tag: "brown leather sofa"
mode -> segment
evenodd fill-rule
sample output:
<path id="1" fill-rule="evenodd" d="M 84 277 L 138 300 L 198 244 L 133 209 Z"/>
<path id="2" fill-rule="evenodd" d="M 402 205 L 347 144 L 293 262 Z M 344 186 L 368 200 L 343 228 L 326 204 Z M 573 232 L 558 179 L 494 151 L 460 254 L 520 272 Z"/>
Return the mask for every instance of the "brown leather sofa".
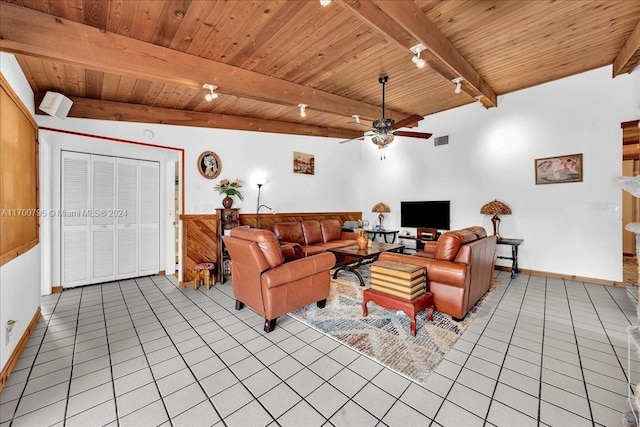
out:
<path id="1" fill-rule="evenodd" d="M 329 248 L 342 247 L 356 244 L 357 235 L 355 233 L 342 231 L 342 226 L 339 220 L 309 220 L 297 222 L 281 222 L 273 224 L 272 229 L 278 239 L 282 245 L 299 245 L 306 256 L 312 255 L 324 252 Z"/>
<path id="2" fill-rule="evenodd" d="M 246 305 L 265 318 L 264 331 L 271 332 L 275 327 L 277 317 L 315 302 L 322 309 L 325 305 L 330 287 L 330 269 L 335 265 L 335 256 L 328 252 L 286 262 L 280 245 L 274 233 L 268 230 L 249 228 L 235 228 L 231 230 L 230 235 L 223 238 L 231 259 L 231 270 L 234 296 L 236 300 L 235 309 L 240 310 Z"/>
<path id="3" fill-rule="evenodd" d="M 422 266 L 426 267 L 427 273 L 427 283 L 429 290 L 434 296 L 435 310 L 451 315 L 454 319 L 462 319 L 489 289 L 491 285 L 496 259 L 496 236 L 487 236 L 485 228 L 478 226 L 472 226 L 464 229 L 446 232 L 441 235 L 437 241 L 425 246 L 424 251 L 411 255 L 384 252 L 378 259 Z"/>

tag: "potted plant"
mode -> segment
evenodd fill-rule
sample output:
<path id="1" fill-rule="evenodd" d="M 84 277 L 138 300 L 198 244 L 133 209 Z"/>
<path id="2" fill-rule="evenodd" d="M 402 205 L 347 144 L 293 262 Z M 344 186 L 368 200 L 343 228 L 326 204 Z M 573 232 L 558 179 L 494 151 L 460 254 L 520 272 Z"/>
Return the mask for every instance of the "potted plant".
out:
<path id="1" fill-rule="evenodd" d="M 241 200 L 245 200 L 239 189 L 243 186 L 240 180 L 236 178 L 232 183 L 227 179 L 223 179 L 213 188 L 221 194 L 225 194 L 226 196 L 222 201 L 223 206 L 227 209 L 231 208 L 233 204 L 232 196 L 237 196 Z"/>

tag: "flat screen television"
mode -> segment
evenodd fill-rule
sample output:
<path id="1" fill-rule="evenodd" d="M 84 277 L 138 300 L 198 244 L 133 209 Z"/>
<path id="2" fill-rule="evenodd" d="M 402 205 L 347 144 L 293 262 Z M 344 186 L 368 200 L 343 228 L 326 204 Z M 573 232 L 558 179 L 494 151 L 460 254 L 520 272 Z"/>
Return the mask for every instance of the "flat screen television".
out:
<path id="1" fill-rule="evenodd" d="M 450 201 L 401 201 L 401 227 L 420 228 L 434 228 L 440 230 L 450 230 Z"/>

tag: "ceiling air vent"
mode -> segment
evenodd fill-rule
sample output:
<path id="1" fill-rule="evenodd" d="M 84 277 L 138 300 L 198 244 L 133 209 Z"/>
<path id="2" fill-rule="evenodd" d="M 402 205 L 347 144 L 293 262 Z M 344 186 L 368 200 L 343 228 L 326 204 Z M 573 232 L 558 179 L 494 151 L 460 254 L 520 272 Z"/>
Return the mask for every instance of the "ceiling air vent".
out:
<path id="1" fill-rule="evenodd" d="M 449 144 L 448 135 L 447 135 L 445 136 L 436 137 L 434 140 L 434 146 L 440 146 Z"/>

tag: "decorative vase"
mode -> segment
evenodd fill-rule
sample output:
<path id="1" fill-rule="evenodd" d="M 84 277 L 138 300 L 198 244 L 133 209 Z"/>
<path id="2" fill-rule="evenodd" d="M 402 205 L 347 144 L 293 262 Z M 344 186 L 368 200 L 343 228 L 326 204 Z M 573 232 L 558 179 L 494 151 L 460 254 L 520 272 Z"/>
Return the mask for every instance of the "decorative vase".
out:
<path id="1" fill-rule="evenodd" d="M 233 204 L 233 200 L 231 197 L 227 196 L 222 200 L 223 207 L 227 209 L 231 208 Z"/>
<path id="2" fill-rule="evenodd" d="M 359 248 L 359 249 L 363 250 L 367 248 L 369 240 L 366 235 L 366 231 L 361 229 L 358 233 L 357 244 Z"/>

